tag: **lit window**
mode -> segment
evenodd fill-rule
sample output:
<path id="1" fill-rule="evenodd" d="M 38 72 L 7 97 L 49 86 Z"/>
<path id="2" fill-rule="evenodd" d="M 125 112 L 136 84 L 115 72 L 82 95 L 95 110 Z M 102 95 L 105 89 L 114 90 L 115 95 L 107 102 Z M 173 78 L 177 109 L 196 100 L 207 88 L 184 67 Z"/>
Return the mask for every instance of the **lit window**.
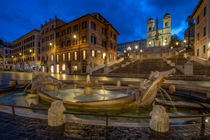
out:
<path id="1" fill-rule="evenodd" d="M 51 73 L 54 73 L 54 65 L 51 65 Z"/>
<path id="2" fill-rule="evenodd" d="M 45 72 L 45 69 L 43 65 L 42 68 L 42 72 Z"/>
<path id="3" fill-rule="evenodd" d="M 75 73 L 78 69 L 76 64 L 74 67 L 73 65 L 73 70 Z"/>
<path id="4" fill-rule="evenodd" d="M 59 64 L 56 65 L 57 73 L 59 73 Z"/>
<path id="5" fill-rule="evenodd" d="M 103 53 L 102 58 L 105 59 L 106 55 L 106 53 Z"/>
<path id="6" fill-rule="evenodd" d="M 52 53 L 51 55 L 51 61 L 55 60 L 54 59 L 54 57 Z"/>
<path id="7" fill-rule="evenodd" d="M 58 54 L 56 60 L 57 58 L 57 62 L 59 62 L 59 56 Z"/>
<path id="8" fill-rule="evenodd" d="M 63 54 L 63 61 L 65 61 L 65 54 Z"/>
<path id="9" fill-rule="evenodd" d="M 68 56 L 68 61 L 72 60 L 71 59 L 71 55 L 69 51 Z"/>
<path id="10" fill-rule="evenodd" d="M 65 71 L 65 64 L 62 65 L 62 70 Z"/>
<path id="11" fill-rule="evenodd" d="M 86 52 L 87 51 L 83 50 L 83 60 L 87 59 L 86 58 Z"/>
<path id="12" fill-rule="evenodd" d="M 91 52 L 92 57 L 95 57 L 95 51 L 93 49 Z"/>
<path id="13" fill-rule="evenodd" d="M 77 60 L 77 52 L 74 52 L 74 60 Z"/>

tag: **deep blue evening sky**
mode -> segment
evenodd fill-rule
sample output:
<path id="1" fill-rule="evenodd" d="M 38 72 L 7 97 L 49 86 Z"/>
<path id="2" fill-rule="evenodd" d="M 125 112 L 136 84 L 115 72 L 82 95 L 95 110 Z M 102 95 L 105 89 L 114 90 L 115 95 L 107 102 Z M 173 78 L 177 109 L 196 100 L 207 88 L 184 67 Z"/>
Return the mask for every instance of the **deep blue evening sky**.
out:
<path id="1" fill-rule="evenodd" d="M 146 38 L 146 24 L 149 17 L 151 16 L 155 19 L 158 15 L 160 22 L 167 10 L 172 16 L 172 33 L 178 35 L 182 40 L 183 36 L 183 33 L 187 26 L 185 23 L 186 17 L 192 13 L 199 0 L 0 0 L 1 5 L 0 12 L 0 38 L 6 41 L 11 42 L 33 29 L 40 29 L 40 25 L 50 18 L 53 18 L 55 14 L 61 19 L 68 22 L 85 14 L 89 13 L 98 12 L 108 20 L 120 33 L 118 43 L 121 43 L 134 40 Z"/>

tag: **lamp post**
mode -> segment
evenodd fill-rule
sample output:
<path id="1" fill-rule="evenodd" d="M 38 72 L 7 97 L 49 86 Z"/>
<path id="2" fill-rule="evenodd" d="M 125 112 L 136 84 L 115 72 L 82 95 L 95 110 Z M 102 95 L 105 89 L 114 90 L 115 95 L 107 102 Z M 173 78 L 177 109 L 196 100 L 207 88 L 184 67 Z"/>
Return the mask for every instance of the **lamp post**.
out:
<path id="1" fill-rule="evenodd" d="M 131 50 L 131 47 L 130 46 L 127 48 L 128 52 L 132 51 Z M 129 57 L 129 52 L 128 55 Z"/>
<path id="2" fill-rule="evenodd" d="M 137 55 L 138 46 L 136 44 L 135 48 L 136 52 L 136 57 Z"/>

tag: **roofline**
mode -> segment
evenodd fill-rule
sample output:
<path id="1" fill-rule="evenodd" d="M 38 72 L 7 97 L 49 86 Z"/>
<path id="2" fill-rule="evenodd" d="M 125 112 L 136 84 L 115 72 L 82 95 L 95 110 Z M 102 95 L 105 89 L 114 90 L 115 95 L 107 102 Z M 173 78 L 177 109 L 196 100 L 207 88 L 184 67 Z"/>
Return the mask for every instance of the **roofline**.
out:
<path id="1" fill-rule="evenodd" d="M 129 43 L 141 41 L 146 41 L 146 39 L 139 39 L 141 40 L 136 40 L 129 42 L 128 42 L 117 44 L 118 45 L 128 44 Z"/>
<path id="2" fill-rule="evenodd" d="M 66 23 L 63 25 L 56 28 L 57 29 L 58 29 L 67 25 L 78 20 L 79 20 L 84 17 L 89 16 L 90 16 L 96 19 L 103 24 L 105 24 L 90 14 L 89 13 L 87 14 L 82 16 L 71 21 Z M 109 24 L 107 25 L 111 25 L 111 26 L 118 34 L 119 35 L 120 35 L 118 31 L 112 26 L 113 25 L 109 23 L 103 16 L 98 13 L 98 14 L 104 18 Z"/>
<path id="3" fill-rule="evenodd" d="M 191 20 L 195 14 L 200 7 L 204 0 L 200 0 L 193 12 L 191 16 L 190 17 Z"/>
<path id="4" fill-rule="evenodd" d="M 89 13 L 87 14 L 82 16 L 71 21 L 67 22 L 61 26 L 60 26 L 55 29 L 58 29 L 67 25 L 80 19 L 89 15 L 91 15 Z"/>
<path id="5" fill-rule="evenodd" d="M 23 35 L 17 39 L 13 41 L 12 40 L 12 44 L 17 41 L 31 33 L 35 31 L 39 32 L 41 31 L 37 29 L 33 29 L 33 30 L 29 32 L 24 35 Z"/>
<path id="6" fill-rule="evenodd" d="M 98 14 L 102 17 L 110 24 L 107 25 L 111 25 L 111 26 L 118 34 L 119 36 L 120 34 L 113 26 L 106 18 L 104 18 L 105 17 L 100 14 L 100 13 L 96 13 Z M 104 24 L 104 23 L 97 19 L 97 18 L 90 14 L 90 17 L 91 15 L 94 19 L 95 18 L 100 22 Z"/>

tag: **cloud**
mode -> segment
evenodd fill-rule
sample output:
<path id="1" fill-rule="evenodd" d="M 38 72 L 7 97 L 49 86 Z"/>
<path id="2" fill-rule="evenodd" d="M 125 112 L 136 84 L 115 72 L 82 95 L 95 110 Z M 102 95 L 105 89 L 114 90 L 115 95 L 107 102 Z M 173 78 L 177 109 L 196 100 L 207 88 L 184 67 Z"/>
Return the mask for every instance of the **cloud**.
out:
<path id="1" fill-rule="evenodd" d="M 186 26 L 183 22 L 187 16 L 191 14 L 196 5 L 199 0 L 178 0 L 174 1 L 164 0 L 102 0 L 39 0 L 9 0 L 1 2 L 0 17 L 0 38 L 4 39 L 10 42 L 25 34 L 31 30 L 35 28 L 39 29 L 41 23 L 43 23 L 50 18 L 53 18 L 55 14 L 61 19 L 68 22 L 86 14 L 96 12 L 101 13 L 120 33 L 118 43 L 120 43 L 146 38 L 146 30 L 147 22 L 148 18 L 152 16 L 154 18 L 158 17 L 160 21 L 164 15 L 167 11 L 171 14 L 172 18 L 172 32 L 178 34 L 180 38 L 183 38 L 183 33 Z"/>
<path id="2" fill-rule="evenodd" d="M 186 30 L 188 26 L 187 23 L 186 24 L 184 19 L 179 26 L 173 29 L 172 30 L 172 34 L 177 34 L 175 35 L 182 36 L 183 35 L 185 30 Z"/>

